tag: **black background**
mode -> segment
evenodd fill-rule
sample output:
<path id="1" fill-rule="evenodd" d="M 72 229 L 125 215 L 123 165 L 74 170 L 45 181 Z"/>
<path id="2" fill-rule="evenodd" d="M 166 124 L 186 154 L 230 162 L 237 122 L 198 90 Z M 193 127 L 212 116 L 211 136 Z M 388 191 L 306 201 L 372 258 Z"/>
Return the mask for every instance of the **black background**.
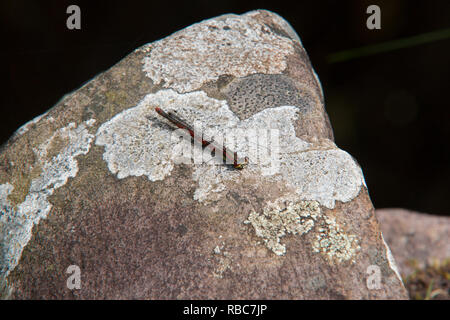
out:
<path id="1" fill-rule="evenodd" d="M 187 1 L 183 2 L 165 1 L 11 1 L 0 1 L 1 45 L 0 56 L 2 77 L 7 83 L 2 85 L 0 123 L 0 144 L 4 143 L 21 125 L 49 109 L 64 95 L 76 89 L 99 73 L 108 69 L 139 46 L 159 39 L 196 22 L 226 13 L 241 13 L 260 8 L 274 11 L 289 21 L 299 35 L 323 86 L 327 108 L 334 130 L 337 145 L 354 156 L 362 167 L 375 207 L 401 207 L 429 213 L 444 215 L 450 214 L 449 188 L 450 174 L 449 138 L 450 38 L 411 47 L 337 63 L 328 62 L 329 55 L 340 51 L 409 37 L 424 33 L 450 28 L 450 1 L 411 1 L 405 0 L 365 1 Z M 75 3 L 81 7 L 81 30 L 67 30 L 66 25 L 66 7 Z M 366 25 L 366 7 L 376 3 L 381 9 L 381 30 L 367 30 Z"/>

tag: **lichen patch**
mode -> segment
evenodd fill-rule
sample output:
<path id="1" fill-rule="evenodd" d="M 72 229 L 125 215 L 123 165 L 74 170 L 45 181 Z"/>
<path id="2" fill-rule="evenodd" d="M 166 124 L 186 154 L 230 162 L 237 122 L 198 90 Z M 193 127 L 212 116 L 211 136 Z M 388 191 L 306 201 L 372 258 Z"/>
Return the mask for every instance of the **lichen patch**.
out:
<path id="1" fill-rule="evenodd" d="M 222 279 L 224 277 L 224 273 L 229 270 L 231 271 L 233 270 L 232 265 L 232 260 L 230 256 L 224 255 L 220 255 L 218 258 L 218 264 L 214 270 L 213 275 L 214 277 Z"/>
<path id="2" fill-rule="evenodd" d="M 295 201 L 281 198 L 269 203 L 264 209 L 262 213 L 252 212 L 244 223 L 252 225 L 257 236 L 261 238 L 267 247 L 277 255 L 284 255 L 286 252 L 286 246 L 281 243 L 281 238 L 289 234 L 296 235 L 302 235 L 310 231 L 313 227 L 317 218 L 320 216 L 320 207 L 318 202 L 314 201 Z"/>
<path id="3" fill-rule="evenodd" d="M 330 209 L 335 208 L 335 201 L 348 202 L 355 198 L 359 193 L 362 185 L 365 185 L 364 177 L 361 168 L 348 153 L 339 149 L 329 149 L 327 150 L 309 150 L 305 152 L 294 152 L 284 155 L 281 165 L 281 171 L 286 179 L 290 179 L 301 199 L 313 199 L 318 201 L 323 205 Z"/>
<path id="4" fill-rule="evenodd" d="M 360 249 L 359 242 L 356 236 L 357 235 L 349 234 L 343 230 L 334 217 L 328 216 L 324 216 L 317 225 L 315 239 L 312 244 L 313 252 L 324 254 L 331 263 L 335 262 L 340 263 L 344 261 L 348 261 L 355 262 L 355 256 Z"/>
<path id="5" fill-rule="evenodd" d="M 14 188 L 10 183 L 6 182 L 5 184 L 1 184 L 0 187 L 0 203 L 2 206 L 4 205 L 6 206 L 9 205 L 9 202 L 7 198 Z M 4 211 L 3 207 L 2 207 L 0 208 L 1 212 L 0 210 L 1 213 L 5 212 Z M 3 214 L 0 217 L 1 220 L 4 216 Z"/>
<path id="6" fill-rule="evenodd" d="M 205 82 L 217 80 L 219 76 L 226 74 L 238 77 L 243 77 L 254 73 L 275 74 L 281 74 L 286 68 L 286 57 L 294 53 L 293 40 L 274 33 L 270 28 L 248 16 L 229 16 L 208 20 L 193 25 L 166 38 L 149 45 L 143 52 L 150 51 L 143 59 L 143 70 L 150 79 L 156 84 L 162 83 L 164 88 L 172 88 L 181 94 L 199 89 Z"/>
<path id="7" fill-rule="evenodd" d="M 220 279 L 224 277 L 224 273 L 229 270 L 229 271 L 233 271 L 232 263 L 233 263 L 232 255 L 229 252 L 225 251 L 225 244 L 222 240 L 222 242 L 220 246 L 218 245 L 214 248 L 213 253 L 214 251 L 215 260 L 217 263 L 215 267 L 213 272 L 213 276 Z"/>
<path id="8" fill-rule="evenodd" d="M 290 197 L 283 197 L 267 204 L 264 208 L 262 212 L 253 211 L 243 223 L 252 225 L 256 235 L 260 238 L 267 248 L 277 255 L 281 256 L 287 253 L 286 245 L 281 242 L 282 238 L 288 235 L 298 235 L 300 236 L 309 232 L 314 228 L 313 239 L 311 243 L 313 252 L 324 254 L 330 263 L 339 263 L 349 260 L 354 262 L 356 254 L 360 249 L 356 235 L 349 234 L 341 228 L 334 217 L 324 214 L 321 209 L 319 202 L 315 201 L 300 201 L 296 195 Z"/>
<path id="9" fill-rule="evenodd" d="M 173 126 L 153 110 L 157 106 L 166 111 L 175 111 L 190 124 L 199 123 L 207 136 L 221 136 L 227 140 L 229 131 L 236 137 L 233 144 L 227 146 L 241 157 L 248 156 L 250 160 L 248 166 L 243 170 L 233 170 L 212 160 L 194 164 L 192 178 L 198 185 L 194 193 L 194 199 L 204 203 L 217 200 L 222 197 L 227 181 L 237 181 L 240 177 L 261 176 L 274 181 L 283 180 L 296 190 L 300 200 L 314 200 L 329 208 L 333 208 L 336 201 L 348 202 L 357 196 L 364 181 L 361 169 L 347 153 L 336 148 L 332 142 L 320 146 L 309 143 L 297 137 L 294 124 L 300 113 L 296 106 L 282 106 L 263 110 L 244 120 L 240 120 L 230 109 L 226 101 L 209 97 L 202 91 L 181 94 L 169 89 L 149 94 L 135 107 L 125 110 L 101 125 L 97 132 L 95 144 L 106 147 L 102 158 L 107 162 L 109 170 L 120 179 L 130 176 L 147 176 L 150 181 L 162 180 L 171 173 L 176 164 L 176 151 L 180 142 L 172 140 Z M 188 163 L 195 163 L 191 156 Z"/>
<path id="10" fill-rule="evenodd" d="M 201 91 L 184 94 L 179 94 L 173 90 L 161 90 L 154 94 L 149 94 L 135 107 L 125 110 L 100 126 L 96 134 L 96 144 L 105 147 L 103 158 L 106 162 L 110 171 L 120 179 L 130 176 L 147 176 L 149 180 L 154 181 L 162 180 L 171 173 L 177 160 L 174 151 L 180 143 L 172 140 L 173 126 L 166 120 L 158 115 L 153 109 L 157 106 L 166 111 L 175 111 L 183 118 L 193 124 L 195 119 L 205 124 L 214 124 L 217 128 L 231 126 L 238 120 L 227 107 L 225 101 L 209 98 L 205 93 Z"/>
<path id="11" fill-rule="evenodd" d="M 66 184 L 69 178 L 75 177 L 78 171 L 78 165 L 75 158 L 80 155 L 87 154 L 94 136 L 90 134 L 88 128 L 94 124 L 95 120 L 91 119 L 78 125 L 71 123 L 67 126 L 56 131 L 54 135 L 34 150 L 42 171 L 39 176 L 31 180 L 29 190 L 23 202 L 17 205 L 16 210 L 10 205 L 5 195 L 13 191 L 8 184 L 0 186 L 0 206 L 1 210 L 0 223 L 0 242 L 4 246 L 0 252 L 0 276 L 6 276 L 14 269 L 18 262 L 25 246 L 31 238 L 32 229 L 34 225 L 39 223 L 39 219 L 46 218 L 52 206 L 47 199 L 55 190 Z M 64 141 L 64 145 L 58 144 L 60 148 L 55 155 L 49 156 L 48 149 L 54 139 Z"/>

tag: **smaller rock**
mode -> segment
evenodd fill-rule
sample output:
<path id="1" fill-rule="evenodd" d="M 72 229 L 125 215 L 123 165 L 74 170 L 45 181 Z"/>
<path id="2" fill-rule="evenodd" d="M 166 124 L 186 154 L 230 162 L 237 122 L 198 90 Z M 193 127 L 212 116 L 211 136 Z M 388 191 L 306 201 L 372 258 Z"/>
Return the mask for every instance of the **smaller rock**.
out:
<path id="1" fill-rule="evenodd" d="M 416 268 L 423 269 L 428 265 L 432 265 L 436 263 L 441 263 L 450 257 L 450 244 L 449 240 L 450 228 L 450 218 L 430 215 L 411 211 L 403 209 L 377 209 L 376 215 L 381 227 L 384 237 L 392 252 L 403 277 L 410 275 Z"/>

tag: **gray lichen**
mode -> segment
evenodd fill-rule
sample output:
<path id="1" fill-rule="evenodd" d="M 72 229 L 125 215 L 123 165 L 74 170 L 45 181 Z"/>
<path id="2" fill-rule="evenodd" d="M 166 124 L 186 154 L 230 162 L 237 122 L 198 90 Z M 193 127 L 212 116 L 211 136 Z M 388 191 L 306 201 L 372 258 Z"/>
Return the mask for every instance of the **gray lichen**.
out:
<path id="1" fill-rule="evenodd" d="M 313 252 L 324 254 L 331 263 L 337 262 L 338 263 L 349 260 L 354 262 L 354 258 L 360 247 L 356 236 L 345 232 L 338 224 L 334 217 L 327 216 L 322 213 L 320 205 L 317 201 L 298 201 L 287 198 L 280 198 L 275 201 L 268 203 L 261 213 L 253 211 L 244 223 L 252 225 L 257 236 L 262 239 L 267 248 L 279 256 L 286 254 L 286 246 L 281 243 L 281 238 L 289 234 L 296 235 L 302 235 L 307 233 L 315 227 L 316 234 L 316 238 L 312 243 Z"/>
<path id="2" fill-rule="evenodd" d="M 281 238 L 288 234 L 299 235 L 306 233 L 312 229 L 315 221 L 320 214 L 320 207 L 317 201 L 300 201 L 296 202 L 292 200 L 283 199 L 279 199 L 272 203 L 269 203 L 262 213 L 252 212 L 244 223 L 252 225 L 258 237 L 262 238 L 268 248 L 278 255 L 284 255 L 286 252 L 286 246 L 280 242 Z"/>
<path id="3" fill-rule="evenodd" d="M 325 255 L 330 262 L 338 262 L 338 263 L 349 260 L 353 262 L 356 254 L 360 249 L 359 242 L 356 236 L 345 232 L 337 223 L 335 218 L 325 216 L 322 220 L 317 230 L 316 239 L 312 244 L 314 252 L 321 253 Z"/>

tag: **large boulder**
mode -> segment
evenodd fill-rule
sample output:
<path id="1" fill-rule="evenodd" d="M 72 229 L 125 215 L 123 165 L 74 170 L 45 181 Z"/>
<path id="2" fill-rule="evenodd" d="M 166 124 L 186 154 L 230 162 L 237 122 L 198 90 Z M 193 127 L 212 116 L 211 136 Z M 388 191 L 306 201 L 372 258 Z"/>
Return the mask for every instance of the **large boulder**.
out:
<path id="1" fill-rule="evenodd" d="M 46 113 L 20 128 L 2 149 L 0 155 L 0 275 L 3 298 L 62 298 L 91 299 L 116 298 L 169 299 L 406 299 L 407 295 L 388 247 L 383 239 L 360 167 L 350 155 L 336 147 L 324 103 L 321 87 L 299 38 L 287 22 L 274 13 L 260 10 L 241 15 L 225 15 L 193 25 L 166 38 L 139 48 L 116 65 L 65 97 Z M 198 121 L 219 133 L 238 128 L 249 139 L 236 144 L 233 150 L 251 160 L 242 171 L 211 161 L 207 163 L 181 163 L 173 156 L 179 141 L 172 139 L 173 126 L 155 112 L 155 107 L 176 112 L 190 122 Z M 267 148 L 251 154 L 247 144 L 258 148 L 267 132 L 273 139 Z"/>

